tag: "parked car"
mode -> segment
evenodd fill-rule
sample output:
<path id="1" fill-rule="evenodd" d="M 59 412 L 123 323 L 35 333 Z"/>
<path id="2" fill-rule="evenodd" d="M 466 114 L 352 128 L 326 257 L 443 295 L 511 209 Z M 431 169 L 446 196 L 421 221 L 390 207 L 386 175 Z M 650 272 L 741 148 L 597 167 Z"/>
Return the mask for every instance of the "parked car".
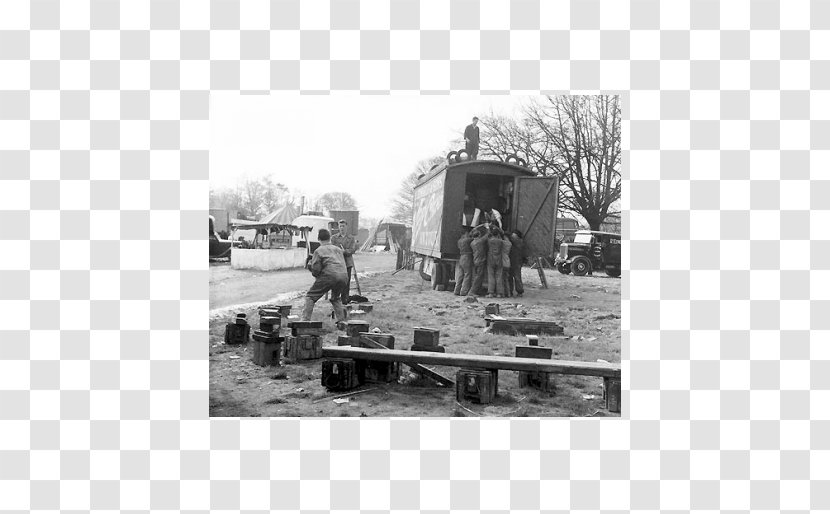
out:
<path id="1" fill-rule="evenodd" d="M 570 243 L 562 243 L 555 260 L 555 264 L 560 273 L 567 274 L 572 272 L 577 276 L 583 276 L 587 274 L 592 274 L 594 270 L 604 270 L 610 277 L 619 277 L 621 273 L 621 265 L 620 234 L 587 230 L 578 230 L 574 237 L 574 241 Z"/>

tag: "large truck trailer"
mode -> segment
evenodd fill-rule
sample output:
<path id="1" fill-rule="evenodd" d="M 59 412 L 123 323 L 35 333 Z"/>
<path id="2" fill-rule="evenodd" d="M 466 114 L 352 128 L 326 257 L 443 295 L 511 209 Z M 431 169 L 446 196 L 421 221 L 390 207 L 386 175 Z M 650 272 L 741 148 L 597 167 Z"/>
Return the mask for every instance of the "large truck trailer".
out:
<path id="1" fill-rule="evenodd" d="M 442 285 L 446 288 L 454 278 L 454 267 L 460 255 L 457 242 L 462 233 L 462 215 L 465 196 L 469 196 L 481 212 L 480 223 L 484 221 L 484 210 L 492 207 L 502 214 L 503 229 L 507 232 L 517 229 L 523 232 L 526 246 L 526 258 L 544 257 L 552 260 L 554 253 L 555 220 L 558 207 L 558 177 L 539 177 L 527 167 L 515 163 L 487 160 L 463 160 L 459 162 L 449 160 L 436 166 L 420 179 L 414 189 L 412 251 L 421 257 L 420 272 L 425 280 L 430 280 L 434 287 Z"/>

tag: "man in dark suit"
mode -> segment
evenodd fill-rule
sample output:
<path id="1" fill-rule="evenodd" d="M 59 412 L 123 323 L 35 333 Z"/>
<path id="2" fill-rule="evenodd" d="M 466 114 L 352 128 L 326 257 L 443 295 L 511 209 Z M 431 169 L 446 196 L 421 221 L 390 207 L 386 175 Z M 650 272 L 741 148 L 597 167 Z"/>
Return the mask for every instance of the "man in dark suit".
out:
<path id="1" fill-rule="evenodd" d="M 466 127 L 464 132 L 465 144 L 466 144 L 465 149 L 471 160 L 476 160 L 479 148 L 479 129 L 477 126 L 478 120 L 477 116 L 472 118 L 472 123 Z"/>

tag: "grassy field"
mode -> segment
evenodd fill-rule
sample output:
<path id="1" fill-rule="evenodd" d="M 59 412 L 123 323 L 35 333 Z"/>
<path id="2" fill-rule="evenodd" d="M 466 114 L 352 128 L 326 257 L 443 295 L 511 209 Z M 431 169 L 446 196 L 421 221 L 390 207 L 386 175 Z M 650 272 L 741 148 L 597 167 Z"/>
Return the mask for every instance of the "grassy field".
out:
<path id="1" fill-rule="evenodd" d="M 432 416 L 447 417 L 456 415 L 505 416 L 616 416 L 604 409 L 601 378 L 556 376 L 556 391 L 551 393 L 519 388 L 516 371 L 499 372 L 499 396 L 488 406 L 464 402 L 463 409 L 456 406 L 455 391 L 416 375 L 403 364 L 401 381 L 390 384 L 366 384 L 360 388 L 374 390 L 351 397 L 349 403 L 337 404 L 330 398 L 340 393 L 329 393 L 320 385 L 321 360 L 264 368 L 252 364 L 250 349 L 226 345 L 222 342 L 225 320 L 213 320 L 210 324 L 210 416 L 266 416 L 279 417 L 302 416 Z M 564 276 L 554 271 L 546 271 L 549 289 L 542 289 L 535 271 L 525 268 L 526 293 L 522 298 L 480 299 L 471 304 L 449 292 L 432 291 L 416 272 L 386 273 L 362 280 L 363 292 L 374 304 L 374 311 L 366 316 L 371 326 L 396 335 L 396 349 L 409 349 L 413 338 L 413 327 L 422 326 L 440 329 L 440 343 L 451 353 L 514 356 L 516 345 L 525 344 L 525 337 L 485 334 L 484 309 L 487 303 L 500 303 L 501 315 L 554 321 L 565 328 L 565 337 L 540 336 L 540 345 L 554 348 L 554 359 L 564 360 L 620 362 L 621 343 L 620 324 L 620 281 L 601 274 L 585 277 Z M 322 299 L 317 304 L 313 320 L 324 320 L 324 346 L 335 345 L 338 332 L 329 317 L 331 304 Z M 454 379 L 457 368 L 437 367 L 436 371 Z M 252 325 L 258 326 L 258 316 L 254 308 L 246 312 Z M 295 300 L 292 312 L 299 313 L 302 299 Z"/>

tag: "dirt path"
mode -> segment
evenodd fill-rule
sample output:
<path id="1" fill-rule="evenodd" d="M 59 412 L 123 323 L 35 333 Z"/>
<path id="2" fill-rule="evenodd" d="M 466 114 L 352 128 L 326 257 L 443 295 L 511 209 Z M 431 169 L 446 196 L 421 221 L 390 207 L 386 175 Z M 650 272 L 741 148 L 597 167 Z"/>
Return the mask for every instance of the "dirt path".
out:
<path id="1" fill-rule="evenodd" d="M 230 263 L 210 263 L 209 302 L 211 311 L 235 305 L 256 302 L 265 303 L 275 298 L 290 299 L 307 290 L 314 280 L 308 271 L 303 268 L 277 271 L 239 270 L 231 268 Z M 355 263 L 360 272 L 359 279 L 366 274 L 372 275 L 382 271 L 394 270 L 397 256 L 393 253 L 360 253 L 355 256 Z M 353 278 L 352 289 L 357 294 L 357 289 Z"/>
<path id="2" fill-rule="evenodd" d="M 369 324 L 396 336 L 395 349 L 408 349 L 412 343 L 412 327 L 425 326 L 441 329 L 440 343 L 451 353 L 515 355 L 515 345 L 526 343 L 522 336 L 495 335 L 484 332 L 483 310 L 486 303 L 495 302 L 500 304 L 502 314 L 555 321 L 564 327 L 567 338 L 541 336 L 540 345 L 554 348 L 554 359 L 621 362 L 620 303 L 621 281 L 598 274 L 592 277 L 565 276 L 553 271 L 546 272 L 549 289 L 542 289 L 535 271 L 525 268 L 526 295 L 522 298 L 486 299 L 470 304 L 448 292 L 432 291 L 416 272 L 384 273 L 365 281 L 363 293 L 374 302 L 374 310 L 368 317 Z M 348 403 L 335 404 L 321 384 L 321 360 L 304 361 L 279 367 L 261 368 L 250 362 L 250 350 L 221 343 L 226 318 L 210 321 L 210 416 L 454 416 L 460 412 L 455 405 L 455 391 L 416 376 L 404 365 L 400 383 L 365 385 L 375 390 L 353 397 Z M 503 371 L 499 375 L 499 397 L 490 405 L 464 404 L 467 408 L 482 416 L 616 416 L 604 410 L 602 380 L 597 378 L 556 376 L 556 392 L 551 394 L 518 387 L 517 372 Z M 322 300 L 317 305 L 313 319 L 324 320 L 323 346 L 335 345 L 338 333 L 329 318 L 331 307 Z M 454 379 L 457 369 L 439 366 L 435 370 Z M 258 325 L 256 307 L 244 309 L 253 325 Z M 296 313 L 300 306 L 299 298 L 291 302 Z"/>

